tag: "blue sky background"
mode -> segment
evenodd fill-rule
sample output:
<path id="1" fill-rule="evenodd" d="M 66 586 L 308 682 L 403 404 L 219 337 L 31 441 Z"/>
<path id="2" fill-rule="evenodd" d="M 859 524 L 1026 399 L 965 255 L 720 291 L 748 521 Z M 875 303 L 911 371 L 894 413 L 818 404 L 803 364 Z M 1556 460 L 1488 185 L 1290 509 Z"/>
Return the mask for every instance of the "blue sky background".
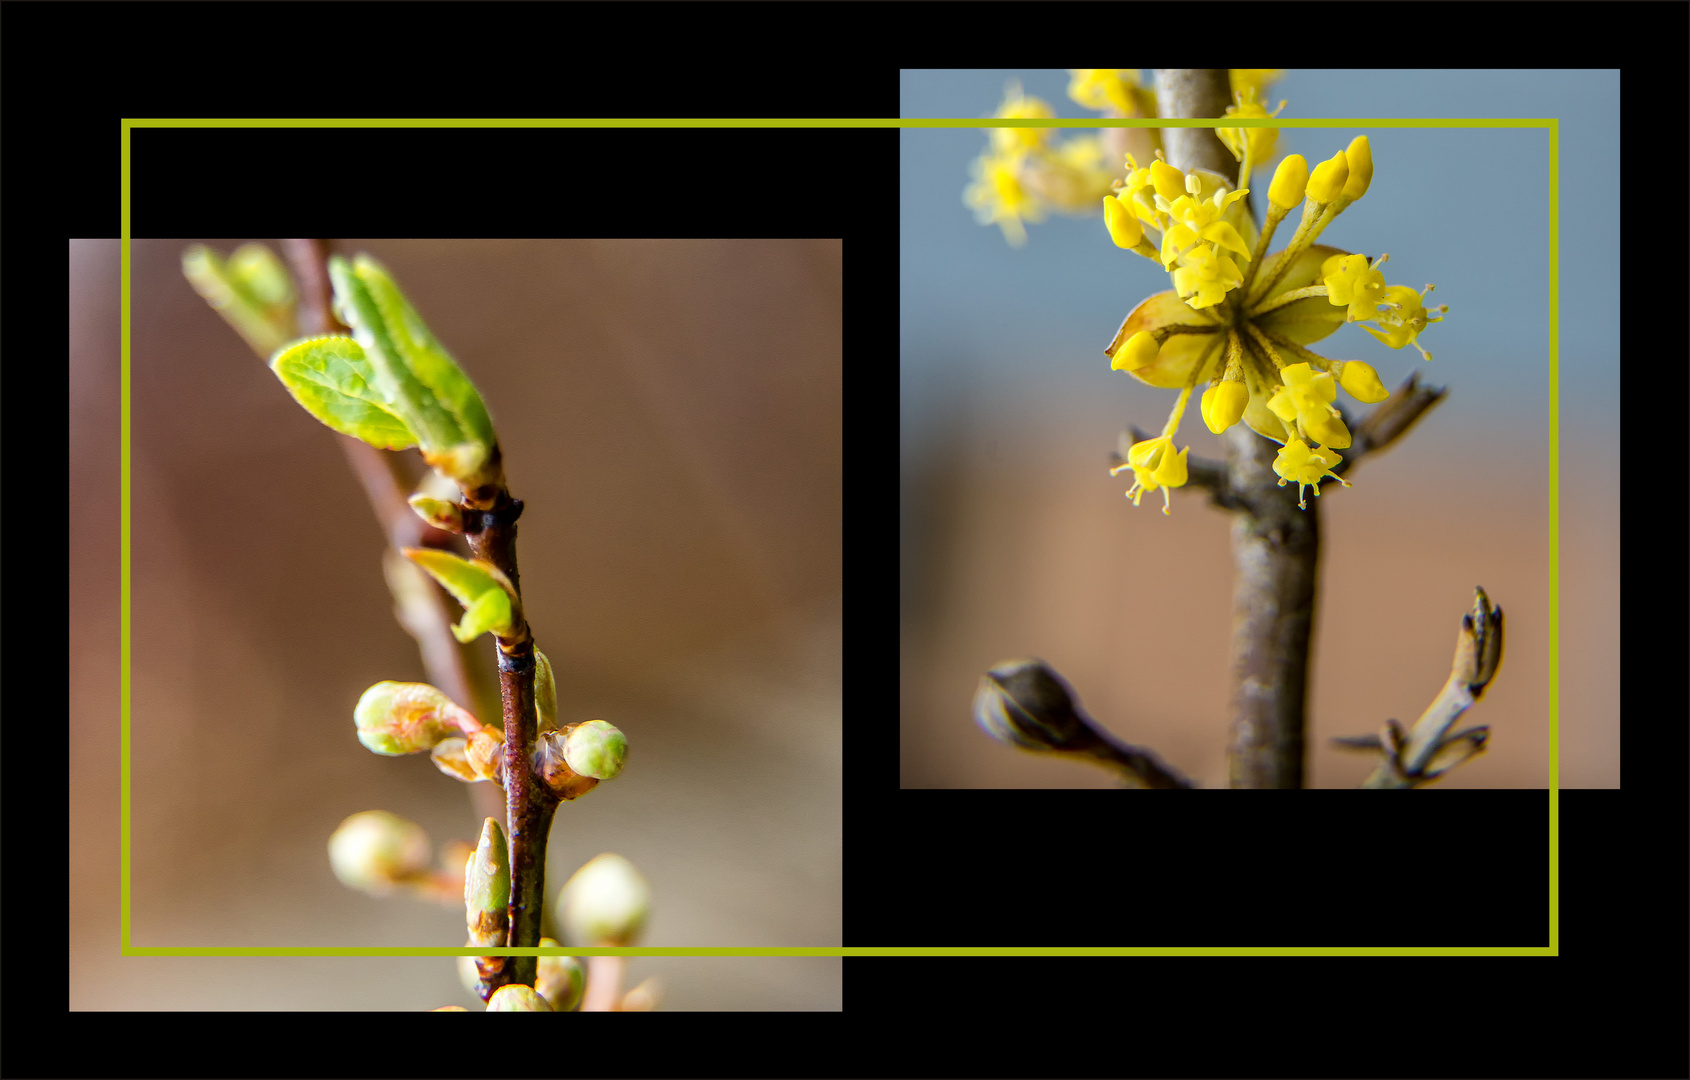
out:
<path id="1" fill-rule="evenodd" d="M 1030 227 L 1027 247 L 1010 249 L 995 226 L 980 226 L 961 200 L 970 162 L 986 145 L 982 129 L 902 130 L 901 403 L 904 454 L 919 453 L 960 400 L 989 405 L 1060 398 L 1107 406 L 1115 417 L 1159 429 L 1173 398 L 1110 370 L 1101 350 L 1131 306 L 1169 283 L 1155 263 L 1113 247 L 1098 220 L 1056 217 Z M 1358 125 L 1336 129 L 1281 129 L 1280 148 L 1316 163 L 1364 132 L 1372 142 L 1376 173 L 1370 192 L 1327 230 L 1321 241 L 1374 256 L 1388 250 L 1386 277 L 1393 284 L 1438 286 L 1429 303 L 1448 303 L 1452 313 L 1420 339 L 1438 359 L 1427 365 L 1411 347 L 1395 352 L 1350 326 L 1315 347 L 1327 355 L 1372 362 L 1390 387 L 1418 365 L 1424 379 L 1454 390 L 1444 413 L 1482 411 L 1482 423 L 1448 425 L 1451 440 L 1476 431 L 1494 454 L 1496 437 L 1540 455 L 1547 417 L 1548 133 L 1540 129 L 1387 129 Z M 1618 452 L 1618 212 L 1615 191 L 1619 128 L 1618 71 L 1291 71 L 1268 90 L 1270 104 L 1287 98 L 1286 118 L 1549 117 L 1560 118 L 1560 369 L 1564 431 L 1574 404 L 1580 437 Z M 903 71 L 903 116 L 984 117 L 994 112 L 1012 78 L 1069 119 L 1095 115 L 1068 99 L 1066 70 Z"/>

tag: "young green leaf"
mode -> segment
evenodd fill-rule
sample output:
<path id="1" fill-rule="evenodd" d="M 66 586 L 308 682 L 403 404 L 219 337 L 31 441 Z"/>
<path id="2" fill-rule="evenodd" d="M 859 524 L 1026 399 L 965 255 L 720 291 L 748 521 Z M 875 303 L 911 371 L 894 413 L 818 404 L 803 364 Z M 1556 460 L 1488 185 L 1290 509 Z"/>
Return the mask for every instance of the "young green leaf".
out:
<path id="1" fill-rule="evenodd" d="M 237 249 L 225 263 L 214 251 L 201 245 L 190 247 L 183 255 L 183 272 L 195 289 L 261 356 L 271 354 L 285 342 L 298 336 L 295 295 L 292 281 L 279 259 L 265 245 L 249 244 Z"/>
<path id="2" fill-rule="evenodd" d="M 298 403 L 315 418 L 335 430 L 382 449 L 402 449 L 417 445 L 418 439 L 398 412 L 377 388 L 375 373 L 359 342 L 347 337 L 321 337 L 298 342 L 276 353 L 269 365 Z"/>
<path id="3" fill-rule="evenodd" d="M 504 574 L 491 564 L 481 560 L 466 560 L 450 552 L 420 548 L 404 548 L 401 552 L 430 574 L 466 608 L 464 618 L 451 629 L 458 641 L 467 643 L 482 633 L 490 631 L 501 637 L 511 637 L 519 620 L 515 591 Z"/>
<path id="4" fill-rule="evenodd" d="M 503 481 L 494 429 L 479 393 L 427 327 L 382 265 L 362 254 L 351 262 L 335 256 L 329 265 L 337 309 L 372 362 L 378 392 L 414 433 L 428 463 L 468 490 Z"/>

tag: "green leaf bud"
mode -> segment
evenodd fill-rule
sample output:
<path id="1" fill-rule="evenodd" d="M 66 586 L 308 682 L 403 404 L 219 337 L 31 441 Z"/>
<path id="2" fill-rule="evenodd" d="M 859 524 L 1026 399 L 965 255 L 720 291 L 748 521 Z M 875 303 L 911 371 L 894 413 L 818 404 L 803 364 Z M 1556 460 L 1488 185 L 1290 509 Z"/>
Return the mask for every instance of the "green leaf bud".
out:
<path id="1" fill-rule="evenodd" d="M 495 992 L 487 1004 L 487 1011 L 553 1011 L 545 998 L 536 992 L 533 987 L 521 984 L 507 984 Z"/>
<path id="2" fill-rule="evenodd" d="M 514 587 L 506 576 L 494 565 L 482 559 L 467 560 L 450 552 L 425 548 L 403 548 L 402 553 L 426 571 L 465 607 L 465 616 L 451 629 L 458 641 L 466 643 L 489 631 L 502 638 L 515 637 L 521 624 L 520 604 Z"/>
<path id="3" fill-rule="evenodd" d="M 459 505 L 420 494 L 413 494 L 408 499 L 408 503 L 421 519 L 438 529 L 453 533 L 462 533 L 463 529 L 462 509 Z"/>
<path id="4" fill-rule="evenodd" d="M 505 945 L 508 929 L 508 906 L 511 883 L 508 852 L 503 831 L 496 819 L 490 817 L 485 819 L 477 849 L 465 866 L 465 901 L 471 945 Z"/>
<path id="5" fill-rule="evenodd" d="M 431 846 L 427 833 L 417 824 L 384 811 L 370 810 L 352 815 L 345 819 L 329 839 L 329 855 L 334 875 L 347 887 L 378 896 L 389 895 L 398 885 L 430 871 Z"/>
<path id="6" fill-rule="evenodd" d="M 361 697 L 355 709 L 355 721 L 359 740 L 372 751 L 386 755 L 410 754 L 430 750 L 444 740 L 460 733 L 471 734 L 483 727 L 474 716 L 455 704 L 442 692 L 428 684 L 385 681 L 369 687 Z"/>
<path id="7" fill-rule="evenodd" d="M 566 762 L 578 774 L 601 780 L 613 779 L 622 769 L 627 753 L 627 740 L 619 729 L 604 721 L 596 719 L 572 726 L 567 735 L 563 751 Z"/>
<path id="8" fill-rule="evenodd" d="M 592 946 L 627 946 L 633 944 L 643 929 L 649 913 L 650 891 L 648 883 L 628 860 L 614 853 L 602 853 L 584 864 L 569 880 L 559 894 L 556 904 L 557 920 L 567 940 L 574 944 Z"/>
<path id="9" fill-rule="evenodd" d="M 537 648 L 534 650 L 535 660 L 535 700 L 538 719 L 537 732 L 541 733 L 556 729 L 557 725 L 556 685 L 553 670 L 545 654 Z"/>
<path id="10" fill-rule="evenodd" d="M 564 1012 L 578 1009 L 585 987 L 585 972 L 579 960 L 572 956 L 551 956 L 541 955 L 538 959 L 538 969 L 535 988 L 546 999 L 554 1011 Z M 549 937 L 541 937 L 540 947 L 558 948 L 560 943 Z"/>
<path id="11" fill-rule="evenodd" d="M 535 773 L 555 796 L 563 800 L 572 800 L 585 794 L 599 784 L 599 779 L 578 774 L 568 763 L 565 753 L 569 731 L 565 730 L 543 732 L 538 735 L 531 761 Z"/>

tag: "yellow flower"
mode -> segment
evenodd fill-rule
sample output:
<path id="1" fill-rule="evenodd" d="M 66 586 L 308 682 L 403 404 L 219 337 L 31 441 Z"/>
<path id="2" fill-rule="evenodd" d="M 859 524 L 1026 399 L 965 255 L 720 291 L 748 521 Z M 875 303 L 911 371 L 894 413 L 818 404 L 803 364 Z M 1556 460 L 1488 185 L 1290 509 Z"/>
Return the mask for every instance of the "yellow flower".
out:
<path id="1" fill-rule="evenodd" d="M 1184 485 L 1187 480 L 1187 457 L 1189 446 L 1175 452 L 1171 437 L 1165 436 L 1136 443 L 1130 449 L 1127 462 L 1111 470 L 1111 476 L 1130 467 L 1135 477 L 1135 484 L 1126 494 L 1137 506 L 1144 492 L 1162 488 L 1164 492 L 1164 513 L 1169 514 L 1167 489 Z"/>
<path id="2" fill-rule="evenodd" d="M 1284 446 L 1275 458 L 1274 471 L 1280 476 L 1279 487 L 1293 481 L 1299 485 L 1299 508 L 1306 508 L 1304 490 L 1312 485 L 1319 496 L 1318 484 L 1323 477 L 1331 476 L 1345 486 L 1350 485 L 1330 470 L 1339 460 L 1339 456 L 1318 445 L 1312 450 L 1300 440 L 1293 439 Z"/>
<path id="3" fill-rule="evenodd" d="M 1106 351 L 1113 364 L 1147 385 L 1182 391 L 1160 438 L 1133 447 L 1171 446 L 1190 393 L 1205 382 L 1200 408 L 1206 425 L 1219 434 L 1241 420 L 1254 431 L 1285 446 L 1275 467 L 1280 476 L 1307 487 L 1330 473 L 1352 438 L 1335 404 L 1339 386 L 1363 403 L 1383 401 L 1389 394 L 1370 365 L 1326 358 L 1307 348 L 1349 322 L 1375 322 L 1367 331 L 1394 349 L 1413 343 L 1426 326 L 1442 317 L 1427 314 L 1420 292 L 1386 283 L 1378 260 L 1315 242 L 1331 222 L 1368 192 L 1374 166 L 1367 137 L 1362 136 L 1311 171 L 1300 156 L 1287 157 L 1276 172 L 1261 227 L 1245 212 L 1244 193 L 1222 177 L 1198 169 L 1186 174 L 1158 160 L 1142 170 L 1132 158 L 1108 221 L 1116 244 L 1160 261 L 1175 287 L 1145 299 L 1130 313 Z M 1305 209 L 1286 249 L 1269 255 L 1267 244 L 1300 202 Z M 1179 485 L 1130 460 L 1137 492 Z M 1159 245 L 1147 236 L 1133 237 L 1119 209 L 1130 209 L 1144 231 L 1160 231 Z M 1256 153 L 1249 138 L 1238 143 L 1245 177 Z"/>

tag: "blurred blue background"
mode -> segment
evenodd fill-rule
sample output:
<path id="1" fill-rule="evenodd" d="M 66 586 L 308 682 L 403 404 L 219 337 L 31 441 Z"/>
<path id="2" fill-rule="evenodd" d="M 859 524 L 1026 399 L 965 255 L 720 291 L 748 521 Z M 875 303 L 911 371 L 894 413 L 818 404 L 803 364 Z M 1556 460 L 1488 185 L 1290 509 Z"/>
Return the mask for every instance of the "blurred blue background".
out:
<path id="1" fill-rule="evenodd" d="M 987 146 L 985 129 L 904 129 L 901 133 L 901 525 L 905 668 L 905 784 L 912 786 L 1018 782 L 952 773 L 920 763 L 959 758 L 949 740 L 977 736 L 958 727 L 949 702 L 968 696 L 960 675 L 1021 652 L 1050 654 L 1064 635 L 1035 629 L 1043 621 L 1093 626 L 1087 609 L 1111 607 L 1089 580 L 1074 582 L 1062 613 L 1038 614 L 1052 587 L 1017 584 L 1058 564 L 1079 565 L 1085 553 L 1030 537 L 1034 514 L 1064 520 L 1068 502 L 1038 503 L 1083 470 L 1088 486 L 1073 502 L 1112 498 L 1103 545 L 1160 543 L 1148 498 L 1133 519 L 1116 513 L 1131 477 L 1108 479 L 1103 458 L 1126 423 L 1159 432 L 1176 396 L 1112 371 L 1102 351 L 1131 307 L 1170 283 L 1156 263 L 1114 247 L 1097 216 L 1029 223 L 1027 246 L 1016 250 L 962 203 L 971 163 Z M 1321 242 L 1374 256 L 1388 251 L 1387 282 L 1415 287 L 1436 283 L 1427 305 L 1448 304 L 1452 311 L 1420 337 L 1433 363 L 1348 327 L 1313 347 L 1324 356 L 1369 361 L 1392 388 L 1412 371 L 1451 394 L 1406 441 L 1352 477 L 1358 487 L 1322 501 L 1335 520 L 1341 499 L 1372 489 L 1344 509 L 1388 537 L 1428 529 L 1473 540 L 1493 528 L 1485 555 L 1451 542 L 1447 560 L 1428 551 L 1420 572 L 1466 578 L 1439 600 L 1458 619 L 1475 582 L 1494 589 L 1500 563 L 1522 572 L 1510 617 L 1530 612 L 1536 625 L 1510 639 L 1518 678 L 1528 657 L 1547 674 L 1549 319 L 1549 132 L 1544 129 L 1383 128 L 1362 123 L 1336 128 L 1280 128 L 1278 151 L 1320 161 L 1367 133 L 1376 167 L 1370 192 L 1326 230 Z M 1559 354 L 1561 446 L 1576 435 L 1577 458 L 1561 454 L 1563 725 L 1590 725 L 1600 767 L 1581 782 L 1618 785 L 1617 649 L 1577 637 L 1617 623 L 1618 333 L 1618 206 L 1612 196 L 1619 145 L 1618 71 L 1288 71 L 1261 95 L 1270 109 L 1286 99 L 1283 118 L 1559 118 Z M 1065 118 L 1097 117 L 1067 97 L 1067 70 L 903 71 L 903 117 L 991 117 L 1013 80 Z M 1192 409 L 1178 435 L 1196 457 L 1224 456 Z M 1217 513 L 1176 492 L 1173 513 L 1191 519 Z M 921 701 L 926 674 L 955 663 L 933 701 Z M 1450 524 L 1428 525 L 1421 504 L 1449 508 Z M 1224 671 L 1224 651 L 1203 670 L 1214 680 Z M 1527 710 L 1542 724 L 1546 693 Z M 911 738 L 927 724 L 945 739 Z"/>

